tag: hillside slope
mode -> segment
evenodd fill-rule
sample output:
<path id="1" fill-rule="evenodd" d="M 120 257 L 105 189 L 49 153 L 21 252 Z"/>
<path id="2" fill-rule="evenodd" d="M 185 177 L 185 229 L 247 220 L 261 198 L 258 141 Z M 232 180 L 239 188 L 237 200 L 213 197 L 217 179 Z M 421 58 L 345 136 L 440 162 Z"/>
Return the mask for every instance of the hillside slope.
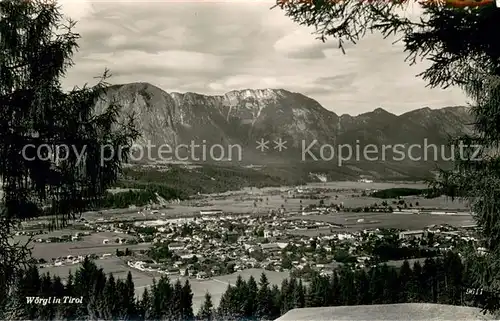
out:
<path id="1" fill-rule="evenodd" d="M 313 308 L 293 309 L 275 321 L 323 321 L 346 320 L 409 320 L 493 320 L 491 316 L 483 315 L 480 309 L 475 308 L 435 304 L 410 303 L 406 304 L 370 305 L 362 306 L 352 306 L 330 307 Z"/>

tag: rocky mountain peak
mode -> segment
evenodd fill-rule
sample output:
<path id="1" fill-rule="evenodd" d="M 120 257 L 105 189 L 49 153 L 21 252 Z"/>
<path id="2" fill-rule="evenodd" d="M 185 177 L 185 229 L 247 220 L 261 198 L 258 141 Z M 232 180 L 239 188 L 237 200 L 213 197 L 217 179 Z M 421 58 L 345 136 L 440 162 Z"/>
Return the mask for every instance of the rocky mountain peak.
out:
<path id="1" fill-rule="evenodd" d="M 374 110 L 373 111 L 374 114 L 384 115 L 387 114 L 391 114 L 391 113 L 380 107 L 379 107 Z"/>
<path id="2" fill-rule="evenodd" d="M 259 99 L 277 99 L 277 98 L 287 94 L 292 94 L 286 90 L 280 89 L 272 89 L 268 88 L 266 89 L 252 89 L 234 90 L 226 93 L 223 96 L 230 100 L 235 99 L 246 99 L 250 98 Z"/>

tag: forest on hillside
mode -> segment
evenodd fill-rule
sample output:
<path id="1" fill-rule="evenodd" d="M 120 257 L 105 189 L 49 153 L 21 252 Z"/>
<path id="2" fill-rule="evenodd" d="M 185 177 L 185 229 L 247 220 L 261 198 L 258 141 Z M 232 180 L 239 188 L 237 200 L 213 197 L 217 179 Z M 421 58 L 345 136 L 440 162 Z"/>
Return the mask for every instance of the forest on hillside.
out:
<path id="1" fill-rule="evenodd" d="M 195 315 L 193 308 L 193 294 L 189 281 L 170 280 L 166 275 L 154 281 L 150 288 L 145 290 L 141 298 L 136 298 L 134 291 L 135 286 L 130 272 L 125 280 L 117 279 L 111 274 L 107 275 L 89 258 L 85 259 L 80 269 L 74 274 L 70 274 L 64 283 L 59 276 L 40 275 L 38 268 L 34 265 L 16 280 L 17 287 L 14 293 L 2 308 L 3 318 L 19 320 L 30 319 L 46 320 L 57 319 L 72 320 L 85 319 L 170 320 L 274 320 L 293 308 L 402 303 L 434 303 L 475 306 L 480 307 L 485 299 L 476 291 L 471 291 L 469 272 L 460 255 L 451 251 L 440 257 L 426 259 L 424 263 L 415 262 L 412 267 L 406 260 L 399 269 L 384 264 L 368 269 L 352 270 L 348 268 L 342 268 L 327 276 L 316 274 L 306 283 L 294 276 L 284 280 L 280 287 L 270 284 L 264 272 L 258 281 L 251 277 L 246 281 L 239 277 L 234 285 L 229 286 L 221 298 L 219 306 L 214 306 L 210 293 L 206 293 L 205 301 Z M 46 298 L 53 297 L 61 298 L 65 296 L 82 298 L 82 304 L 27 304 L 26 298 Z"/>

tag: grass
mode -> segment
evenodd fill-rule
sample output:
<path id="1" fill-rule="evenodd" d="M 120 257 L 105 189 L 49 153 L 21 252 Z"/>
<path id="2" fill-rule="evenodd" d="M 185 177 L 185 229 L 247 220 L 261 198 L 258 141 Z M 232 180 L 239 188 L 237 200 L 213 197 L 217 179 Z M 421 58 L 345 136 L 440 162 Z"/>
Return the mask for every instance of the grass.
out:
<path id="1" fill-rule="evenodd" d="M 474 224 L 473 216 L 457 215 L 443 215 L 421 214 L 405 214 L 394 212 L 396 213 L 338 213 L 327 215 L 317 215 L 292 217 L 291 219 L 303 219 L 344 225 L 344 228 L 333 229 L 338 232 L 349 231 L 360 231 L 365 229 L 386 228 L 393 228 L 413 230 L 421 229 L 433 224 L 447 224 L 458 227 L 466 225 Z M 299 230 L 291 232 L 294 234 L 311 236 L 315 236 L 321 233 L 329 235 L 328 230 L 320 229 L 322 230 L 309 230 L 301 231 Z M 356 223 L 359 218 L 365 219 L 364 223 Z"/>
<path id="2" fill-rule="evenodd" d="M 108 253 L 115 254 L 117 249 L 124 251 L 126 247 L 132 250 L 148 249 L 152 246 L 149 244 L 138 244 L 134 245 L 126 244 L 113 244 L 105 245 L 101 244 L 99 245 L 80 242 L 70 242 L 66 243 L 34 243 L 33 245 L 32 256 L 37 259 L 42 258 L 49 261 L 53 258 L 71 255 L 75 256 L 95 254 L 100 255 Z M 109 242 L 112 242 L 111 238 Z"/>
<path id="3" fill-rule="evenodd" d="M 112 273 L 115 278 L 125 279 L 129 271 L 131 272 L 134 283 L 136 287 L 140 288 L 145 286 L 149 286 L 152 282 L 153 278 L 152 276 L 137 270 L 133 269 L 129 267 L 122 261 L 120 259 L 111 257 L 111 258 L 102 259 L 94 261 L 99 268 L 102 268 L 105 273 Z M 52 275 L 58 275 L 63 280 L 67 278 L 70 271 L 74 274 L 77 269 L 81 267 L 80 263 L 73 265 L 69 265 L 45 268 L 40 269 L 40 273 L 49 273 Z"/>
<path id="4" fill-rule="evenodd" d="M 327 166 L 323 168 L 315 163 L 309 164 L 317 167 L 315 171 L 303 164 L 285 164 L 260 167 L 256 169 L 230 165 L 202 163 L 197 166 L 168 165 L 161 169 L 134 167 L 125 169 L 121 178 L 113 192 L 107 199 L 106 207 L 115 206 L 124 208 L 131 204 L 141 206 L 151 200 L 156 192 L 165 199 L 185 199 L 197 194 L 218 193 L 233 190 L 239 190 L 250 186 L 261 187 L 273 187 L 297 185 L 320 180 L 309 174 L 313 172 L 326 177 L 329 181 L 354 180 L 359 177 L 358 173 L 345 167 L 338 167 L 333 171 Z M 365 185 L 366 188 L 378 188 L 371 184 Z M 123 192 L 133 188 L 136 192 Z M 413 192 L 406 195 L 415 195 Z"/>

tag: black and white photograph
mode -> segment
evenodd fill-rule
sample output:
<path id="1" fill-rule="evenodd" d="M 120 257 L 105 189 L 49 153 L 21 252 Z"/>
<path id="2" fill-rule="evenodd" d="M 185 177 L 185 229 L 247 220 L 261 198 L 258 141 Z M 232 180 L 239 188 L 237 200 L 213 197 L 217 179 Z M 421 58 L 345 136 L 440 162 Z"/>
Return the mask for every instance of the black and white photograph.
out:
<path id="1" fill-rule="evenodd" d="M 258 321 L 417 320 L 494 320 L 500 318 L 500 43 L 500 8 L 495 0 L 0 0 L 0 211 L 0 320 Z"/>

